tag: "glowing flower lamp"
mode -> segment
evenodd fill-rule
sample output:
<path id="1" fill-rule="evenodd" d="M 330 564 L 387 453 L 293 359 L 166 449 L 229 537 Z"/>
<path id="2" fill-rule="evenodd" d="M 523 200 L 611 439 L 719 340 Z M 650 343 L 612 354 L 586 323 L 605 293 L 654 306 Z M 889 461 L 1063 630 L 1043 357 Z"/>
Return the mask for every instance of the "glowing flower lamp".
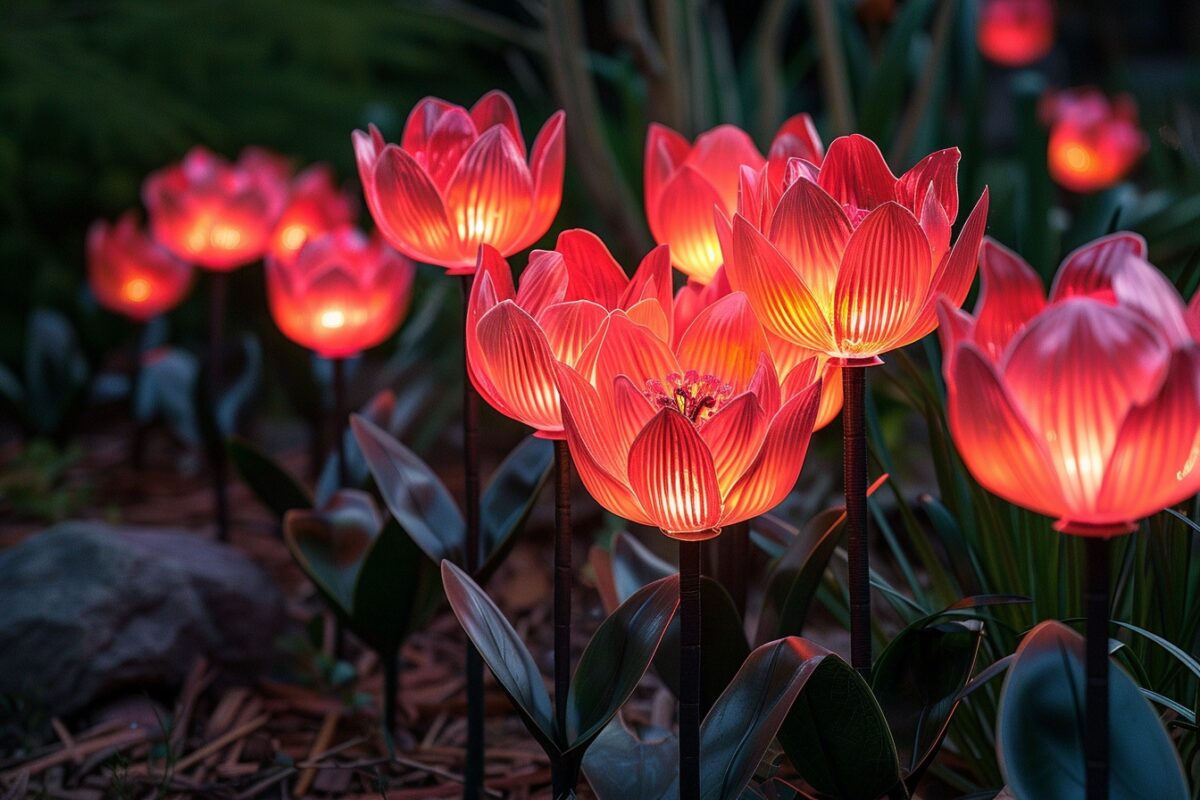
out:
<path id="1" fill-rule="evenodd" d="M 143 199 L 149 213 L 151 231 L 156 239 L 180 258 L 211 270 L 227 271 L 247 264 L 264 256 L 287 196 L 286 174 L 280 161 L 260 150 L 247 149 L 237 163 L 230 163 L 202 147 L 195 147 L 178 163 L 151 174 L 143 184 Z"/>
<path id="2" fill-rule="evenodd" d="M 1099 191 L 1111 187 L 1126 177 L 1148 149 L 1148 138 L 1138 126 L 1138 115 L 1136 105 L 1131 97 L 1123 95 L 1110 100 L 1097 90 L 1088 88 L 1061 92 L 1048 98 L 1043 105 L 1043 115 L 1050 125 L 1048 152 L 1048 166 L 1052 178 L 1067 190 L 1083 193 Z"/>
<path id="3" fill-rule="evenodd" d="M 823 153 L 822 144 L 809 115 L 799 114 L 787 120 L 777 133 L 765 159 L 746 132 L 732 125 L 721 125 L 701 135 L 692 143 L 668 127 L 658 124 L 650 125 L 645 149 L 644 198 L 648 223 L 656 242 L 670 245 L 674 266 L 694 280 L 706 285 L 724 261 L 713 223 L 713 207 L 718 207 L 727 218 L 737 207 L 739 177 L 742 166 L 757 170 L 769 164 L 771 184 L 777 187 L 781 185 L 787 160 L 792 157 L 819 163 Z"/>
<path id="4" fill-rule="evenodd" d="M 1008 67 L 1023 67 L 1038 61 L 1047 55 L 1054 45 L 1055 33 L 1055 10 L 1052 0 L 984 0 L 981 7 L 977 30 L 977 43 L 982 54 L 992 62 Z"/>
<path id="5" fill-rule="evenodd" d="M 139 229 L 135 212 L 127 212 L 113 226 L 103 221 L 96 221 L 89 230 L 87 238 L 88 276 L 89 286 L 101 306 L 138 322 L 145 322 L 174 308 L 188 294 L 193 278 L 192 266 L 174 256 Z"/>
<path id="6" fill-rule="evenodd" d="M 271 238 L 270 252 L 276 259 L 285 260 L 292 259 L 309 239 L 344 225 L 352 224 L 355 212 L 354 204 L 349 196 L 335 185 L 332 169 L 326 164 L 316 164 L 301 172 L 291 183 L 287 205 L 278 220 Z"/>
<path id="7" fill-rule="evenodd" d="M 530 246 L 546 232 L 560 205 L 564 165 L 564 114 L 560 111 L 551 116 L 538 135 L 528 156 L 516 112 L 508 95 L 496 90 L 483 96 L 470 110 L 435 98 L 425 98 L 410 112 L 400 144 L 387 144 L 376 127 L 353 133 L 354 148 L 368 206 L 380 230 L 397 249 L 414 259 L 447 268 L 450 274 L 470 274 L 475 270 L 479 246 L 489 244 L 506 257 Z"/>

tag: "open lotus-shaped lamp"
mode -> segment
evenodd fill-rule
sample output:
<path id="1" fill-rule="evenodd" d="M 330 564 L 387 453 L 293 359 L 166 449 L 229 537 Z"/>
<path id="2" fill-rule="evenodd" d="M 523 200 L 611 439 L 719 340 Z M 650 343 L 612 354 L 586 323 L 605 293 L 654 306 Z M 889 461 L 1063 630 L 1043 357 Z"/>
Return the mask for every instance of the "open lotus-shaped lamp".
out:
<path id="1" fill-rule="evenodd" d="M 316 164 L 299 173 L 291 182 L 287 203 L 277 222 L 271 238 L 270 253 L 278 260 L 288 260 L 294 257 L 306 241 L 328 231 L 352 223 L 355 213 L 354 204 L 349 196 L 335 185 L 332 169 L 326 164 Z"/>
<path id="2" fill-rule="evenodd" d="M 189 264 L 177 258 L 139 229 L 135 212 L 127 212 L 113 226 L 103 221 L 96 221 L 89 230 L 87 239 L 88 283 L 98 302 L 107 309 L 138 322 L 144 322 L 173 308 L 186 296 L 193 279 L 193 269 Z"/>

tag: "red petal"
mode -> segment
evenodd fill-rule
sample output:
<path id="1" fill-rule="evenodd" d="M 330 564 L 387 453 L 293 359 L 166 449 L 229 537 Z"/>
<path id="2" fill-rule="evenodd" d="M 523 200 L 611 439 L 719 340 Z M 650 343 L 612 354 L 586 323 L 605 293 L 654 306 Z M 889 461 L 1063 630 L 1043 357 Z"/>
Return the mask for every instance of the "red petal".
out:
<path id="1" fill-rule="evenodd" d="M 766 169 L 754 170 L 747 166 L 743 166 L 740 171 L 739 188 L 736 210 L 750 221 L 756 229 L 763 230 L 769 229 L 770 214 L 775 204 L 771 202 L 774 195 L 771 189 L 771 180 Z M 728 221 L 727 212 L 721 209 L 714 209 L 714 218 L 718 223 L 722 220 Z"/>
<path id="2" fill-rule="evenodd" d="M 736 207 L 740 169 L 745 165 L 756 171 L 765 165 L 765 160 L 748 134 L 735 126 L 724 124 L 716 127 L 698 137 L 684 162 L 700 173 L 713 188 L 721 199 L 721 204 L 728 214 Z"/>
<path id="3" fill-rule="evenodd" d="M 608 313 L 604 308 L 590 301 L 582 300 L 557 303 L 548 307 L 537 319 L 544 333 L 553 355 L 556 359 L 570 365 L 574 365 L 587 344 L 599 329 Z"/>
<path id="4" fill-rule="evenodd" d="M 920 312 L 929 291 L 931 275 L 929 244 L 913 215 L 897 203 L 889 202 L 878 207 L 866 217 L 848 241 L 837 283 L 834 308 L 834 336 L 841 355 L 853 357 L 873 356 L 890 349 L 895 341 L 909 330 Z"/>
<path id="5" fill-rule="evenodd" d="M 707 283 L 722 263 L 723 259 L 713 222 L 714 207 L 729 211 L 732 205 L 727 207 L 709 181 L 689 164 L 679 169 L 663 188 L 658 205 L 658 219 L 655 237 L 658 242 L 669 245 L 671 256 L 677 268 L 688 276 Z"/>
<path id="6" fill-rule="evenodd" d="M 552 304 L 562 302 L 566 297 L 568 278 L 564 260 L 560 254 L 554 251 L 534 251 L 531 255 L 527 266 L 520 276 L 520 286 L 516 296 L 517 304 L 535 318 L 539 319 L 543 311 Z"/>
<path id="7" fill-rule="evenodd" d="M 899 178 L 896 187 L 896 200 L 916 214 L 923 208 L 926 196 L 931 186 L 935 200 L 944 211 L 950 224 L 956 219 L 959 207 L 957 184 L 958 165 L 961 157 L 959 148 L 949 148 L 928 155 Z"/>
<path id="8" fill-rule="evenodd" d="M 676 355 L 682 370 L 694 369 L 702 375 L 711 375 L 730 385 L 735 397 L 747 388 L 762 355 L 771 353 L 768 342 L 745 294 L 737 292 L 720 299 L 700 312 L 681 339 Z"/>
<path id="9" fill-rule="evenodd" d="M 649 252 L 642 260 L 624 291 L 619 303 L 619 307 L 628 309 L 641 300 L 652 299 L 660 306 L 666 319 L 671 319 L 673 302 L 672 293 L 672 278 L 669 246 L 660 245 Z"/>
<path id="10" fill-rule="evenodd" d="M 940 265 L 950 247 L 951 223 L 932 190 L 926 192 L 919 219 L 919 223 L 926 234 L 931 253 L 931 264 Z"/>
<path id="11" fill-rule="evenodd" d="M 434 97 L 426 97 L 417 103 L 408 116 L 401 138 L 401 147 L 409 154 L 424 153 L 433 131 L 444 114 L 454 109 L 463 110 L 460 106 L 455 105 Z"/>
<path id="12" fill-rule="evenodd" d="M 1165 381 L 1158 395 L 1145 405 L 1132 408 L 1121 427 L 1097 501 L 1097 522 L 1115 522 L 1132 521 L 1193 496 L 1200 491 L 1200 469 L 1196 469 L 1200 454 L 1200 348 L 1193 345 L 1174 352 Z"/>
<path id="13" fill-rule="evenodd" d="M 569 279 L 566 300 L 585 299 L 594 301 L 611 310 L 620 307 L 620 300 L 629 283 L 629 279 L 601 240 L 592 232 L 581 229 L 570 229 L 562 232 L 559 236 L 555 248 L 564 258 Z"/>
<path id="14" fill-rule="evenodd" d="M 1011 502 L 1050 516 L 1058 516 L 1065 507 L 1058 476 L 1051 464 L 1049 453 L 1041 439 L 1016 407 L 996 372 L 976 346 L 970 343 L 961 343 L 949 362 L 953 369 L 947 374 L 949 424 L 958 451 L 975 479 L 990 491 Z"/>
<path id="15" fill-rule="evenodd" d="M 631 321 L 647 328 L 658 338 L 667 343 L 670 339 L 670 319 L 663 311 L 657 300 L 653 298 L 648 298 L 637 303 L 624 311 Z"/>
<path id="16" fill-rule="evenodd" d="M 1187 322 L 1190 331 L 1194 339 L 1200 342 L 1200 290 L 1198 290 L 1193 297 L 1189 305 L 1187 315 Z"/>
<path id="17" fill-rule="evenodd" d="M 753 518 L 770 510 L 779 504 L 793 488 L 801 470 L 815 421 L 820 399 L 821 383 L 814 383 L 807 389 L 789 400 L 774 417 L 755 459 L 726 496 L 724 524 L 729 524 Z"/>
<path id="18" fill-rule="evenodd" d="M 1076 295 L 1104 295 L 1111 292 L 1112 275 L 1129 255 L 1145 258 L 1147 250 L 1145 239 L 1138 234 L 1127 232 L 1118 232 L 1090 242 L 1076 249 L 1065 257 L 1055 277 L 1050 293 L 1050 301 L 1055 302 Z"/>
<path id="19" fill-rule="evenodd" d="M 770 330 L 785 339 L 820 352 L 831 352 L 834 346 L 830 324 L 813 295 L 801 277 L 767 239 L 750 225 L 740 214 L 734 218 L 732 247 L 734 258 L 725 267 L 732 289 L 746 293 L 761 322 Z"/>
<path id="20" fill-rule="evenodd" d="M 680 371 L 680 366 L 667 344 L 649 329 L 632 321 L 623 311 L 616 311 L 609 316 L 578 361 L 577 365 L 581 373 L 591 379 L 602 395 L 618 376 L 624 374 L 630 378 L 635 386 L 644 388 L 649 379 L 661 380 L 671 373 Z"/>
<path id="21" fill-rule="evenodd" d="M 496 126 L 480 136 L 463 158 L 445 193 L 445 205 L 460 243 L 460 253 L 473 254 L 481 243 L 491 244 L 506 256 L 516 251 L 521 243 L 520 237 L 532 210 L 532 186 L 529 172 L 507 128 Z"/>
<path id="22" fill-rule="evenodd" d="M 777 133 L 770 147 L 768 158 L 771 185 L 782 185 L 789 159 L 796 158 L 819 164 L 824 155 L 823 145 L 810 116 L 806 112 L 792 116 L 785 121 Z"/>
<path id="23" fill-rule="evenodd" d="M 729 491 L 756 456 L 767 430 L 770 419 L 764 412 L 754 393 L 746 392 L 735 397 L 723 405 L 699 430 L 702 438 L 711 452 L 719 487 L 723 495 Z"/>
<path id="24" fill-rule="evenodd" d="M 441 115 L 428 137 L 423 150 L 417 151 L 407 150 L 425 169 L 439 190 L 444 191 L 455 173 L 463 157 L 478 138 L 474 124 L 465 110 L 459 107 L 452 107 Z"/>
<path id="25" fill-rule="evenodd" d="M 1090 299 L 1079 298 L 1058 304 L 1035 318 L 1011 343 L 1002 366 L 1005 382 L 1013 399 L 1031 425 L 1045 439 L 1069 508 L 1078 513 L 1092 508 L 1121 423 L 1132 405 L 1145 403 L 1161 386 L 1170 353 L 1159 335 L 1134 312 Z"/>
<path id="26" fill-rule="evenodd" d="M 687 139 L 668 127 L 657 123 L 650 123 L 646 141 L 644 163 L 644 199 L 648 216 L 648 221 L 652 231 L 657 231 L 659 227 L 653 209 L 657 208 L 662 189 L 687 156 L 691 146 Z M 655 232 L 655 238 L 661 240 L 660 236 Z"/>
<path id="27" fill-rule="evenodd" d="M 526 155 L 523 136 L 519 124 L 516 110 L 510 97 L 502 90 L 492 90 L 480 98 L 470 110 L 470 116 L 477 131 L 481 134 L 495 125 L 502 125 L 509 130 L 520 152 L 523 159 Z"/>
<path id="28" fill-rule="evenodd" d="M 565 167 L 565 113 L 559 110 L 548 119 L 535 140 L 529 168 L 533 187 L 533 209 L 517 250 L 526 249 L 543 236 L 552 224 L 560 208 Z"/>
<path id="29" fill-rule="evenodd" d="M 771 225 L 770 240 L 775 247 L 790 263 L 792 267 L 802 278 L 819 305 L 825 308 L 832 308 L 835 289 L 844 251 L 852 231 L 850 223 L 840 205 L 816 184 L 800 178 L 784 192 L 774 213 Z"/>
<path id="30" fill-rule="evenodd" d="M 511 301 L 504 301 L 483 316 L 478 325 L 479 352 L 483 359 L 479 369 L 486 373 L 501 403 L 496 409 L 504 414 L 539 430 L 555 432 L 561 430 L 553 355 L 542 331 L 532 317 Z"/>
<path id="31" fill-rule="evenodd" d="M 937 304 L 938 330 L 943 357 L 943 374 L 948 377 L 953 371 L 953 358 L 958 349 L 959 342 L 972 341 L 975 321 L 970 315 L 950 303 L 948 299 L 942 296 Z"/>
<path id="32" fill-rule="evenodd" d="M 458 244 L 450 226 L 441 197 L 430 178 L 408 153 L 393 145 L 384 148 L 375 166 L 373 183 L 374 192 L 367 195 L 373 216 L 380 229 L 394 247 L 416 260 L 445 266 L 460 261 Z M 476 259 L 472 252 L 471 263 Z"/>
<path id="33" fill-rule="evenodd" d="M 566 425 L 568 409 L 574 421 L 575 438 L 591 455 L 597 467 L 618 483 L 625 484 L 629 440 L 622 440 L 620 428 L 613 423 L 616 416 L 613 403 L 606 403 L 595 387 L 575 369 L 558 362 L 555 367 L 556 384 L 560 394 L 560 406 L 564 421 L 564 426 L 570 433 L 570 428 Z M 612 384 L 606 387 L 605 395 L 612 397 Z M 576 443 L 571 443 L 573 455 Z"/>
<path id="34" fill-rule="evenodd" d="M 821 166 L 818 182 L 839 204 L 857 209 L 869 210 L 895 199 L 896 179 L 888 167 L 877 145 L 868 138 L 856 134 L 835 139 L 831 144 Z"/>
<path id="35" fill-rule="evenodd" d="M 627 452 L 633 441 L 659 409 L 645 396 L 645 387 L 635 386 L 627 376 L 619 375 L 611 386 L 613 401 L 609 418 L 613 424 L 618 448 L 623 452 Z"/>
<path id="36" fill-rule="evenodd" d="M 646 426 L 634 441 L 629 454 L 629 483 L 640 504 L 658 527 L 672 534 L 698 534 L 716 527 L 721 517 L 721 496 L 711 454 L 694 427 L 683 415 L 672 409 L 662 409 Z"/>
<path id="37" fill-rule="evenodd" d="M 974 340 L 994 361 L 999 359 L 1013 337 L 1021 328 L 1045 308 L 1046 303 L 1041 278 L 1019 255 L 993 240 L 985 239 L 980 252 L 981 288 L 975 310 L 977 318 L 974 329 Z"/>

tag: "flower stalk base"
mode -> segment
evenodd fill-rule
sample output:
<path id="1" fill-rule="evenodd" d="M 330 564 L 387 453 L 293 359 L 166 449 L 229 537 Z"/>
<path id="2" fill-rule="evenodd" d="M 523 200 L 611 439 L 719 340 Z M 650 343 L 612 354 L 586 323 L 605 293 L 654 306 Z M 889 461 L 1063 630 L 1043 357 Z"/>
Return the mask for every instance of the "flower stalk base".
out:
<path id="1" fill-rule="evenodd" d="M 474 578 L 480 565 L 480 488 L 479 465 L 478 395 L 470 380 L 466 349 L 464 345 L 463 376 L 463 412 L 464 470 L 466 537 L 465 571 Z M 482 794 L 484 774 L 484 708 L 483 661 L 474 646 L 468 640 L 466 652 L 466 679 L 468 715 L 467 744 L 463 797 L 467 800 L 477 800 Z M 466 316 L 474 275 L 462 275 L 461 280 L 464 320 Z"/>
<path id="2" fill-rule="evenodd" d="M 1109 589 L 1111 566 L 1111 540 L 1107 538 L 1090 537 L 1085 539 L 1086 557 L 1085 575 L 1086 651 L 1086 704 L 1084 741 L 1086 764 L 1086 800 L 1109 800 L 1109 674 L 1108 631 L 1110 606 Z"/>
<path id="3" fill-rule="evenodd" d="M 872 657 L 867 502 L 867 457 L 865 431 L 865 373 L 863 367 L 851 367 L 843 370 L 844 407 L 843 412 L 844 458 L 844 486 L 848 534 L 848 573 L 851 632 L 851 664 L 866 680 L 870 680 Z"/>
<path id="4" fill-rule="evenodd" d="M 700 680 L 701 660 L 701 613 L 700 580 L 702 543 L 698 541 L 679 541 L 680 580 L 680 651 L 679 774 L 680 800 L 698 800 L 700 796 Z"/>

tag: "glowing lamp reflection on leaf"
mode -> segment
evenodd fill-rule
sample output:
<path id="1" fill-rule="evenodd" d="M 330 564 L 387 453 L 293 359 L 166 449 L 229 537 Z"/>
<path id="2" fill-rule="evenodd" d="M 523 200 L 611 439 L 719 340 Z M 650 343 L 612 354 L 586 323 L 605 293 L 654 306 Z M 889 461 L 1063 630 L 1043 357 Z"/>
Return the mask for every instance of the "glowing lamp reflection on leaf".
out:
<path id="1" fill-rule="evenodd" d="M 369 238 L 353 228 L 343 227 L 307 241 L 293 259 L 285 261 L 272 256 L 268 259 L 266 272 L 269 304 L 272 315 L 282 332 L 294 341 L 328 358 L 347 357 L 379 344 L 396 330 L 408 307 L 415 268 L 412 262 L 392 250 L 378 237 Z"/>
<path id="2" fill-rule="evenodd" d="M 89 231 L 87 245 L 89 286 L 100 304 L 108 309 L 137 321 L 145 321 L 175 307 L 186 295 L 191 285 L 193 272 L 191 266 L 178 259 L 151 239 L 139 228 L 135 213 L 124 214 L 113 226 L 98 220 Z"/>

